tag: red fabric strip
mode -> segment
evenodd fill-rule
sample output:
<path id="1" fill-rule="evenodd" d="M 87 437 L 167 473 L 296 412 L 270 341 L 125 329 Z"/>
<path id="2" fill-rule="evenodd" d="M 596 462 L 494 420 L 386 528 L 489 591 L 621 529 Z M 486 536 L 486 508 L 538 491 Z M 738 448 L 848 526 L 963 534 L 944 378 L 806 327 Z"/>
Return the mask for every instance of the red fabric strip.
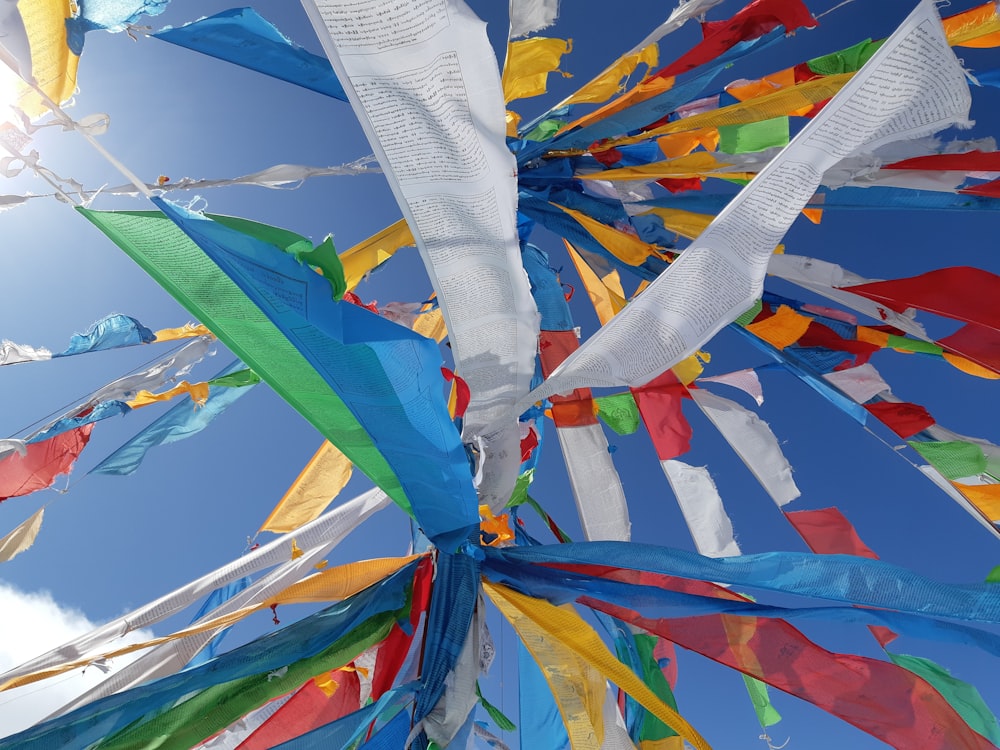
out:
<path id="1" fill-rule="evenodd" d="M 329 696 L 310 679 L 266 721 L 237 746 L 237 750 L 266 750 L 344 716 L 360 707 L 360 681 L 357 672 L 337 671 L 333 676 L 339 686 L 335 692 Z"/>
<path id="2" fill-rule="evenodd" d="M 88 442 L 94 425 L 89 424 L 58 434 L 46 440 L 26 445 L 27 455 L 12 453 L 0 462 L 0 501 L 13 497 L 25 495 L 51 486 L 59 475 L 69 473 L 74 463 Z"/>
<path id="3" fill-rule="evenodd" d="M 996 750 L 990 742 L 973 730 L 934 688 L 916 674 L 890 663 L 860 656 L 830 652 L 815 644 L 787 622 L 775 619 L 718 615 L 664 619 L 645 618 L 633 610 L 583 596 L 578 602 L 630 623 L 805 700 L 900 750 Z M 553 567 L 626 582 L 731 599 L 745 598 L 709 583 L 601 566 L 560 564 Z"/>
<path id="4" fill-rule="evenodd" d="M 950 154 L 935 154 L 916 157 L 886 165 L 883 169 L 902 170 L 932 170 L 978 172 L 1000 172 L 1000 151 L 986 152 L 975 150 L 964 153 Z"/>
<path id="5" fill-rule="evenodd" d="M 874 559 L 879 559 L 877 554 L 862 541 L 850 521 L 835 507 L 816 510 L 786 511 L 785 516 L 813 552 L 820 554 L 847 554 Z M 873 635 L 883 648 L 898 637 L 896 633 L 884 626 L 868 626 Z"/>
<path id="6" fill-rule="evenodd" d="M 965 357 L 982 366 L 1000 374 L 1000 334 L 997 330 L 972 323 L 968 323 L 949 336 L 936 342 L 951 352 Z"/>
<path id="7" fill-rule="evenodd" d="M 569 396 L 554 396 L 550 399 L 553 405 L 552 410 L 553 419 L 557 427 L 564 427 L 597 424 L 590 389 L 577 389 Z M 551 331 L 541 330 L 539 341 L 539 354 L 543 376 L 547 378 L 572 352 L 580 347 L 574 331 Z"/>
<path id="8" fill-rule="evenodd" d="M 690 442 L 693 432 L 681 409 L 682 398 L 687 395 L 687 390 L 679 381 L 672 371 L 668 371 L 645 385 L 631 390 L 643 421 L 650 436 L 659 459 L 666 460 L 682 455 L 690 450 Z"/>
<path id="9" fill-rule="evenodd" d="M 740 42 L 758 38 L 780 26 L 790 33 L 801 27 L 812 28 L 818 25 L 806 6 L 799 0 L 755 0 L 727 20 L 702 23 L 703 40 L 680 58 L 657 72 L 654 77 L 664 78 L 681 74 L 713 60 Z"/>
<path id="10" fill-rule="evenodd" d="M 981 184 L 972 186 L 959 190 L 959 193 L 964 194 L 995 198 L 1000 198 L 1000 179 Z"/>
<path id="11" fill-rule="evenodd" d="M 819 347 L 837 351 L 842 351 L 855 355 L 855 365 L 861 365 L 867 363 L 874 352 L 879 351 L 880 347 L 866 342 L 844 338 L 828 327 L 813 320 L 803 336 L 796 342 L 796 346 L 805 347 Z"/>
<path id="12" fill-rule="evenodd" d="M 814 510 L 789 511 L 784 513 L 787 519 L 814 553 L 823 554 L 847 554 L 874 559 L 879 559 L 877 554 L 863 542 L 850 522 L 836 507 Z"/>
<path id="13" fill-rule="evenodd" d="M 1000 331 L 1000 305 L 995 304 L 1000 295 L 1000 276 L 978 268 L 962 266 L 935 270 L 914 277 L 842 287 L 845 291 L 865 297 L 897 312 L 901 312 L 910 307 L 952 318 L 989 327 Z"/>
<path id="14" fill-rule="evenodd" d="M 920 432 L 936 422 L 924 406 L 907 402 L 893 402 L 883 401 L 864 405 L 865 409 L 871 413 L 880 421 L 902 438 L 908 438 Z"/>

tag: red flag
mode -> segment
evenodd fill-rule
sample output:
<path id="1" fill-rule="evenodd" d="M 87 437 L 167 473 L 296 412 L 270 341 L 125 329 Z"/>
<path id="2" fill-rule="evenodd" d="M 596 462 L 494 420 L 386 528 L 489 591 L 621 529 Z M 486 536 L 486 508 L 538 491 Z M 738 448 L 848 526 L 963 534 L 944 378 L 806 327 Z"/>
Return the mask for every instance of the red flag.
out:
<path id="1" fill-rule="evenodd" d="M 664 78 L 681 74 L 713 60 L 741 42 L 758 38 L 783 25 L 788 34 L 800 27 L 812 28 L 818 25 L 806 6 L 799 0 L 754 0 L 729 19 L 722 21 L 702 23 L 703 40 L 680 58 L 656 73 L 655 77 Z"/>
<path id="2" fill-rule="evenodd" d="M 59 475 L 69 473 L 74 463 L 88 442 L 94 424 L 89 424 L 61 433 L 43 441 L 27 444 L 27 455 L 11 454 L 0 462 L 0 500 L 5 500 L 11 497 L 25 495 L 51 486 Z"/>
<path id="3" fill-rule="evenodd" d="M 864 405 L 866 409 L 880 421 L 902 438 L 908 438 L 935 424 L 935 420 L 923 406 L 907 402 L 895 402 L 883 401 Z"/>
<path id="4" fill-rule="evenodd" d="M 938 269 L 914 277 L 842 287 L 845 291 L 865 297 L 897 312 L 903 312 L 907 308 L 915 308 L 948 317 L 988 327 L 1000 331 L 1000 307 L 995 303 L 1000 296 L 1000 276 L 978 268 L 961 266 Z"/>

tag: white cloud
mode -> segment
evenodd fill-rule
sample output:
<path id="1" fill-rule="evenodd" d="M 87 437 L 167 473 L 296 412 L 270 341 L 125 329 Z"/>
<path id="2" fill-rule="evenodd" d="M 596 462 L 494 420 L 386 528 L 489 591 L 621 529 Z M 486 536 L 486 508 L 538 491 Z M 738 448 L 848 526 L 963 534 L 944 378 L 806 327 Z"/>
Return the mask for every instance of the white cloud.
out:
<path id="1" fill-rule="evenodd" d="M 62 606 L 47 592 L 24 592 L 0 581 L 0 673 L 93 629 L 98 624 L 91 622 L 81 611 Z M 77 669 L 59 676 L 0 693 L 0 737 L 16 733 L 40 721 L 65 704 L 101 682 L 106 676 L 99 668 L 92 666 L 85 669 Z M 115 645 L 143 640 L 153 636 L 147 631 L 137 631 Z M 137 656 L 129 655 L 111 661 L 112 671 L 126 665 Z"/>

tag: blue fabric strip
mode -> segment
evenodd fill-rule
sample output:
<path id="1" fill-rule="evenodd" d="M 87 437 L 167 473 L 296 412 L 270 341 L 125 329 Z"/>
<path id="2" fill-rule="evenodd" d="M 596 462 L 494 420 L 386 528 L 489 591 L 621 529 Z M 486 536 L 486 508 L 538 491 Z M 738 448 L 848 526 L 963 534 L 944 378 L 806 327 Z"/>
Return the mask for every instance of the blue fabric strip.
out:
<path id="1" fill-rule="evenodd" d="M 730 600 L 679 592 L 648 586 L 630 584 L 537 566 L 532 567 L 489 559 L 485 569 L 489 578 L 509 585 L 527 594 L 561 604 L 574 601 L 583 596 L 639 611 L 645 616 L 658 619 L 722 614 L 788 620 L 820 620 L 885 626 L 904 634 L 926 639 L 972 646 L 1000 657 L 1000 636 L 975 627 L 937 620 L 922 614 L 881 610 L 861 609 L 847 605 L 796 608 L 765 605 L 750 601 Z"/>
<path id="2" fill-rule="evenodd" d="M 144 717 L 151 716 L 169 707 L 186 695 L 216 685 L 256 674 L 263 675 L 319 653 L 371 617 L 384 612 L 404 610 L 416 565 L 415 561 L 386 579 L 354 596 L 273 633 L 224 654 L 200 666 L 93 702 L 65 715 L 0 740 L 1 750 L 80 750 Z"/>
<path id="3" fill-rule="evenodd" d="M 345 102 L 347 97 L 328 60 L 313 54 L 286 38 L 271 24 L 250 8 L 237 8 L 175 28 L 166 28 L 151 35 L 157 38 L 303 87 Z"/>
<path id="4" fill-rule="evenodd" d="M 131 407 L 124 401 L 108 401 L 97 404 L 87 415 L 63 418 L 50 425 L 43 431 L 27 440 L 29 444 L 43 441 L 70 430 L 108 418 L 126 414 L 131 411 Z"/>
<path id="5" fill-rule="evenodd" d="M 682 550 L 645 544 L 603 541 L 599 542 L 537 546 L 529 548 L 485 549 L 487 565 L 492 568 L 499 559 L 515 563 L 536 563 L 553 562 L 593 564 L 654 572 L 686 578 L 746 586 L 864 606 L 890 609 L 926 616 L 936 616 L 988 623 L 1000 623 L 1000 587 L 988 584 L 947 584 L 937 582 L 903 568 L 880 561 L 846 555 L 815 555 L 810 553 L 774 552 L 715 559 Z"/>
<path id="6" fill-rule="evenodd" d="M 137 470 L 148 451 L 156 446 L 179 441 L 199 433 L 238 399 L 250 392 L 251 386 L 238 388 L 219 386 L 210 386 L 208 399 L 203 407 L 194 408 L 188 399 L 176 405 L 141 431 L 88 472 L 92 474 L 129 475 Z M 236 360 L 214 377 L 221 377 L 246 367 L 241 361 Z"/>
<path id="7" fill-rule="evenodd" d="M 334 300 L 329 282 L 290 255 L 269 244 L 157 197 L 152 201 L 194 241 L 274 323 L 339 396 L 382 453 L 399 480 L 424 533 L 442 550 L 454 550 L 478 528 L 478 502 L 465 449 L 448 412 L 439 348 L 435 342 L 354 304 Z"/>
<path id="8" fill-rule="evenodd" d="M 422 684 L 414 711 L 414 721 L 420 721 L 432 710 L 444 693 L 446 677 L 454 668 L 468 633 L 477 600 L 480 564 L 474 557 L 464 554 L 446 554 L 442 552 L 438 556 L 436 562 L 437 567 L 427 620 L 421 679 Z"/>
<path id="9" fill-rule="evenodd" d="M 69 356 L 83 353 L 136 345 L 155 341 L 155 334 L 132 317 L 119 314 L 113 314 L 95 322 L 84 334 L 73 334 L 67 347 L 63 352 L 52 354 L 53 358 Z"/>

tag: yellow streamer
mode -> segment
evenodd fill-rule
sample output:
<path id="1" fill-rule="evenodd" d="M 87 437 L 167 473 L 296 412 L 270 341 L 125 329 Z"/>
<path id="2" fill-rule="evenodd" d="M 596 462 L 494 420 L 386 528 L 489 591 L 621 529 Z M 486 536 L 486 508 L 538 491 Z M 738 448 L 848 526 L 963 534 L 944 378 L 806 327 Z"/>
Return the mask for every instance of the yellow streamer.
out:
<path id="1" fill-rule="evenodd" d="M 406 557 L 366 560 L 342 566 L 314 575 L 287 588 L 265 603 L 249 606 L 188 627 L 168 635 L 129 645 L 99 655 L 73 661 L 13 678 L 0 685 L 0 692 L 16 688 L 87 666 L 96 661 L 111 659 L 197 634 L 212 631 L 233 625 L 256 611 L 278 605 L 321 602 L 348 598 L 400 569 L 421 555 L 414 555 Z"/>
<path id="2" fill-rule="evenodd" d="M 562 102 L 560 106 L 583 103 L 602 104 L 616 94 L 622 93 L 626 84 L 626 79 L 632 75 L 639 64 L 645 64 L 650 71 L 657 66 L 659 58 L 659 51 L 658 44 L 654 42 L 641 50 L 630 54 L 623 55 L 604 71 Z"/>
<path id="3" fill-rule="evenodd" d="M 649 210 L 645 214 L 654 214 L 660 218 L 666 228 L 687 239 L 693 240 L 705 230 L 715 217 L 709 214 L 703 214 L 672 208 L 661 208 L 657 207 Z"/>
<path id="4" fill-rule="evenodd" d="M 986 379 L 1000 379 L 1000 374 L 969 360 L 964 357 L 946 352 L 941 356 L 949 363 L 961 371 L 967 374 Z"/>
<path id="5" fill-rule="evenodd" d="M 622 167 L 609 172 L 604 171 L 595 173 L 575 175 L 581 180 L 596 179 L 607 180 L 610 176 L 617 181 L 624 180 L 653 180 L 665 178 L 681 178 L 706 176 L 710 173 L 729 166 L 727 162 L 720 161 L 714 154 L 704 151 L 700 151 L 673 159 L 630 167 Z M 733 178 L 733 174 L 725 173 L 717 176 Z"/>
<path id="6" fill-rule="evenodd" d="M 976 47 L 994 47 L 1000 45 L 1000 17 L 997 12 L 996 3 L 990 2 L 980 6 L 942 20 L 943 27 L 949 43 L 953 46 Z"/>
<path id="7" fill-rule="evenodd" d="M 203 406 L 209 395 L 209 386 L 207 382 L 201 382 L 192 384 L 186 381 L 182 381 L 175 387 L 158 394 L 145 390 L 138 391 L 133 399 L 127 402 L 132 409 L 140 408 L 153 403 L 168 401 L 179 395 L 188 394 L 197 406 Z"/>
<path id="8" fill-rule="evenodd" d="M 494 603 L 520 634 L 523 627 L 535 643 L 541 638 L 558 642 L 621 688 L 666 725 L 670 727 L 685 740 L 699 750 L 710 750 L 710 745 L 687 721 L 655 695 L 636 675 L 615 658 L 594 630 L 571 609 L 557 607 L 544 600 L 532 598 L 507 587 L 484 580 L 483 587 Z"/>
<path id="9" fill-rule="evenodd" d="M 261 526 L 260 531 L 269 531 L 277 533 L 287 533 L 317 518 L 336 497 L 351 478 L 353 465 L 347 457 L 335 446 L 325 441 L 306 465 Z"/>
<path id="10" fill-rule="evenodd" d="M 606 324 L 619 312 L 626 306 L 625 294 L 618 273 L 615 269 L 601 280 L 570 243 L 564 239 L 565 246 L 602 325 Z"/>
<path id="11" fill-rule="evenodd" d="M 636 266 L 641 265 L 647 257 L 652 256 L 660 257 L 655 247 L 633 235 L 622 232 L 598 221 L 580 212 L 553 203 L 577 221 L 585 229 L 606 249 L 618 258 L 629 265 Z"/>
<path id="12" fill-rule="evenodd" d="M 353 290 L 369 272 L 394 255 L 399 248 L 415 245 L 413 236 L 405 220 L 401 219 L 390 226 L 347 250 L 339 256 L 344 269 L 345 279 L 348 290 Z"/>
<path id="13" fill-rule="evenodd" d="M 169 328 L 161 329 L 155 332 L 155 342 L 158 343 L 195 337 L 208 335 L 212 335 L 211 331 L 203 324 L 188 323 L 183 326 L 175 328 Z"/>
<path id="14" fill-rule="evenodd" d="M 854 73 L 844 73 L 804 82 L 763 96 L 678 120 L 638 135 L 616 139 L 607 142 L 604 147 L 609 147 L 641 142 L 658 136 L 706 128 L 716 128 L 726 125 L 742 125 L 788 115 L 833 97 L 852 77 Z"/>
<path id="15" fill-rule="evenodd" d="M 657 144 L 665 157 L 671 159 L 687 155 L 700 145 L 707 151 L 716 151 L 719 143 L 719 134 L 717 129 L 711 128 L 703 128 L 703 129 L 667 135 L 657 138 Z"/>
<path id="16" fill-rule="evenodd" d="M 60 104 L 71 98 L 75 90 L 79 57 L 71 52 L 67 43 L 66 19 L 72 16 L 73 7 L 69 0 L 35 0 L 17 4 L 23 21 L 31 52 L 31 72 L 37 83 L 49 98 Z M 39 95 L 23 84 L 20 89 L 18 106 L 33 120 L 49 111 Z"/>
<path id="17" fill-rule="evenodd" d="M 506 60 L 502 77 L 502 83 L 505 103 L 546 93 L 548 74 L 558 70 L 562 56 L 572 50 L 572 40 L 564 40 L 556 38 L 534 37 L 527 39 L 508 43 Z"/>
<path id="18" fill-rule="evenodd" d="M 441 309 L 437 308 L 420 313 L 414 321 L 413 330 L 418 333 L 428 338 L 432 338 L 439 343 L 447 337 L 448 333 Z"/>

